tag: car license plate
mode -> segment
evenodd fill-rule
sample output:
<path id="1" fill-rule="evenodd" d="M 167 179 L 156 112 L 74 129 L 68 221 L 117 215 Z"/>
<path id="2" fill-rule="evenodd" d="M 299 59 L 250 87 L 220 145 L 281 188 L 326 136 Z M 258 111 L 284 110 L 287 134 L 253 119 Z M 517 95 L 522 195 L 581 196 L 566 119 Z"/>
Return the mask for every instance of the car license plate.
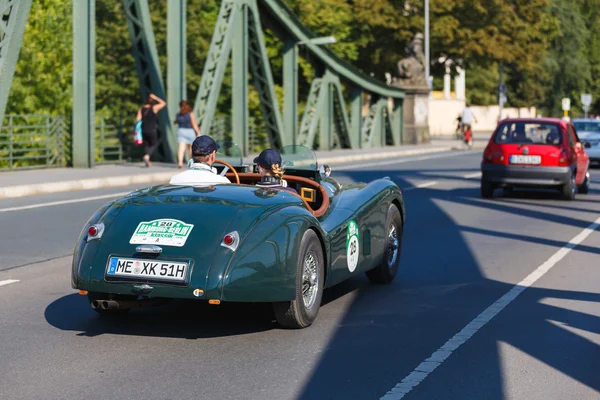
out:
<path id="1" fill-rule="evenodd" d="M 160 260 L 149 260 L 115 257 L 111 256 L 107 272 L 107 276 L 151 279 L 158 280 L 164 280 L 181 282 L 185 280 L 188 266 L 188 263 L 164 261 Z"/>
<path id="2" fill-rule="evenodd" d="M 511 155 L 509 160 L 511 164 L 536 164 L 536 165 L 541 163 L 541 156 L 537 155 Z"/>

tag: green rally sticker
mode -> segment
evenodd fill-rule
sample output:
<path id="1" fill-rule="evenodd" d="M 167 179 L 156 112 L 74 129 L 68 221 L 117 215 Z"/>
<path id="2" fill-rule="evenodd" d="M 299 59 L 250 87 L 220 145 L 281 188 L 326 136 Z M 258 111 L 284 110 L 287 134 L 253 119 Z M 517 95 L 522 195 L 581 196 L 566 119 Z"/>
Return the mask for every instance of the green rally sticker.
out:
<path id="1" fill-rule="evenodd" d="M 184 246 L 187 239 L 193 228 L 194 224 L 187 224 L 181 221 L 173 219 L 159 219 L 151 221 L 145 222 L 140 222 L 130 240 L 129 244 L 153 244 L 180 247 Z"/>
<path id="2" fill-rule="evenodd" d="M 347 251 L 347 265 L 350 272 L 353 272 L 356 268 L 358 263 L 359 255 L 359 229 L 358 225 L 354 220 L 350 220 L 348 224 L 347 233 L 346 247 Z"/>

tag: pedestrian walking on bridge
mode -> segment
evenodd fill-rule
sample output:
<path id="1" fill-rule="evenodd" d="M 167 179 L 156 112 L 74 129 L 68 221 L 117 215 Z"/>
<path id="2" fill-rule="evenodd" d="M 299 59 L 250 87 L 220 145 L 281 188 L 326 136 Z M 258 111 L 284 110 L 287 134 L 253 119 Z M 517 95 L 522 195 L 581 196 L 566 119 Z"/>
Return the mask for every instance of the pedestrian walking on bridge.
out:
<path id="1" fill-rule="evenodd" d="M 196 123 L 192 108 L 184 99 L 180 103 L 180 110 L 177 114 L 174 123 L 178 125 L 178 132 L 177 136 L 178 144 L 178 167 L 183 169 L 183 160 L 186 149 L 187 148 L 189 158 L 192 157 L 191 151 L 192 143 L 194 142 L 195 138 L 201 135 L 200 130 Z"/>
<path id="2" fill-rule="evenodd" d="M 166 102 L 151 92 L 147 97 L 145 104 L 137 111 L 136 121 L 142 121 L 142 134 L 145 153 L 143 159 L 147 167 L 151 167 L 150 157 L 158 146 L 158 112 L 166 106 Z"/>

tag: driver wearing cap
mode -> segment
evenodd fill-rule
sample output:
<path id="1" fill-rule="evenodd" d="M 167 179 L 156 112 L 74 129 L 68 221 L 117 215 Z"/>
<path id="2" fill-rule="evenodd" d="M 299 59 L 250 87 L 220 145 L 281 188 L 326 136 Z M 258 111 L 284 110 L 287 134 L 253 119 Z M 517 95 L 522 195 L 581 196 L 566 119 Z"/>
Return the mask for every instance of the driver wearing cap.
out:
<path id="1" fill-rule="evenodd" d="M 203 135 L 196 138 L 192 145 L 192 155 L 193 163 L 188 170 L 175 175 L 170 179 L 170 184 L 175 185 L 209 185 L 227 183 L 232 183 L 225 177 L 217 174 L 216 168 L 212 167 L 216 157 L 216 151 L 221 147 L 209 136 Z"/>

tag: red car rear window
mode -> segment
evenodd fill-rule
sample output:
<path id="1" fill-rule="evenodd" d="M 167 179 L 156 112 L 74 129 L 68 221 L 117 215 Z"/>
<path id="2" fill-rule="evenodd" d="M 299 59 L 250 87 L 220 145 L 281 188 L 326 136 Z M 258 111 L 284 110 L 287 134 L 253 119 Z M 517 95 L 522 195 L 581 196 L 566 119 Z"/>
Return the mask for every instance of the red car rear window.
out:
<path id="1" fill-rule="evenodd" d="M 494 141 L 498 144 L 530 144 L 553 145 L 557 145 L 561 143 L 562 137 L 559 125 L 550 123 L 546 123 L 524 122 L 520 121 L 518 122 L 508 122 L 501 124 L 498 128 Z"/>

